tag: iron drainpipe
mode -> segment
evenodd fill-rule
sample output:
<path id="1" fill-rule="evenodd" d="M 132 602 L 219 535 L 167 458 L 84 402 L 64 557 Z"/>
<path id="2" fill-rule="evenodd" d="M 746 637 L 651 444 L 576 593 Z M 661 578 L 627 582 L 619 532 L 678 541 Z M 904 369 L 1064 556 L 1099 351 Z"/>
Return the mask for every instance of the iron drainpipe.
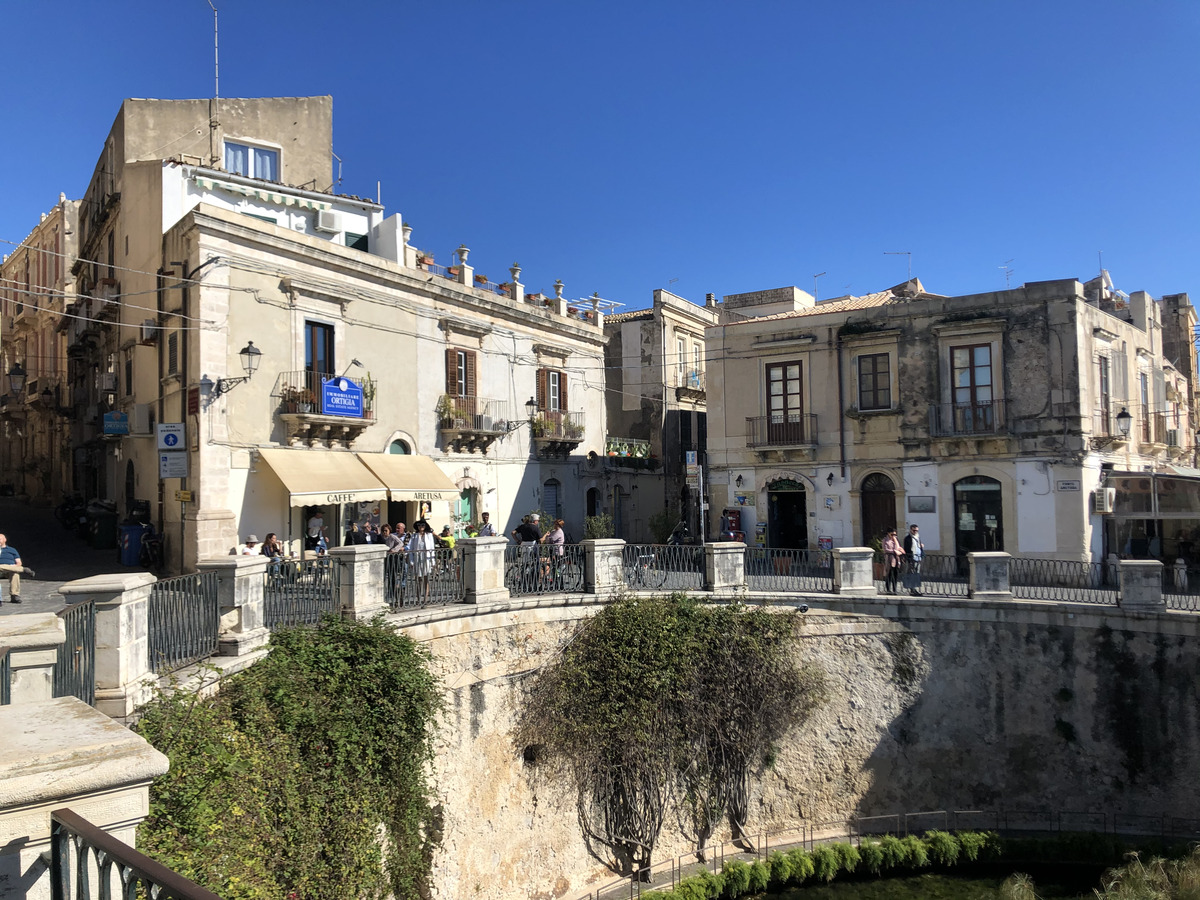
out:
<path id="1" fill-rule="evenodd" d="M 840 468 L 840 476 L 844 480 L 846 476 L 846 452 L 844 422 L 844 383 L 842 367 L 842 342 L 839 328 L 835 345 L 838 392 L 838 409 Z M 831 327 L 831 337 L 833 332 Z"/>

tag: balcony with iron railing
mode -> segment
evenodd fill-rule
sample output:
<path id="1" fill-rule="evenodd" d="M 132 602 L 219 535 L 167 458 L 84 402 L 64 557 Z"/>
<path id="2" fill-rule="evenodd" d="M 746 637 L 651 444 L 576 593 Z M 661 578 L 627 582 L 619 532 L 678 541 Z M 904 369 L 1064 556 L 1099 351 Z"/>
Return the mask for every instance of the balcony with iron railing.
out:
<path id="1" fill-rule="evenodd" d="M 677 398 L 703 399 L 705 392 L 705 371 L 674 367 L 667 370 L 666 375 L 668 387 L 675 389 Z"/>
<path id="2" fill-rule="evenodd" d="M 936 437 L 963 437 L 998 435 L 1008 434 L 1008 428 L 1005 413 L 1005 400 L 993 400 L 981 402 L 939 404 L 930 406 L 930 434 Z"/>
<path id="3" fill-rule="evenodd" d="M 653 455 L 650 441 L 631 438 L 607 436 L 605 443 L 605 457 L 609 465 L 622 468 L 655 470 L 659 467 L 659 460 Z"/>
<path id="4" fill-rule="evenodd" d="M 753 448 L 780 446 L 813 446 L 817 444 L 817 416 L 813 414 L 782 414 L 747 418 L 747 446 Z"/>
<path id="5" fill-rule="evenodd" d="M 538 408 L 530 420 L 531 434 L 538 456 L 566 456 L 582 441 L 585 431 L 585 412 L 579 411 L 557 410 Z"/>
<path id="6" fill-rule="evenodd" d="M 324 446 L 332 448 L 347 445 L 374 423 L 375 411 L 374 405 L 377 383 L 368 378 L 357 378 L 303 370 L 279 373 L 270 397 L 278 402 L 277 414 L 286 427 L 288 442 L 293 445 Z"/>
<path id="7" fill-rule="evenodd" d="M 492 443 L 510 430 L 510 415 L 507 401 L 468 395 L 443 394 L 439 400 L 436 412 L 444 443 L 456 452 L 485 452 Z"/>

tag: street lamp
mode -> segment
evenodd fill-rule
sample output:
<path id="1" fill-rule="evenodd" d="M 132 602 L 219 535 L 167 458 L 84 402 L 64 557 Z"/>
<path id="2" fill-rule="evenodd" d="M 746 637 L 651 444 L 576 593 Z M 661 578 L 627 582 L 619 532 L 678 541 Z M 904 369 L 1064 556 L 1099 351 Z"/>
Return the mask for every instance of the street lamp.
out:
<path id="1" fill-rule="evenodd" d="M 27 374 L 23 366 L 19 362 L 15 362 L 7 373 L 11 391 L 15 394 L 21 394 L 25 386 Z"/>
<path id="2" fill-rule="evenodd" d="M 523 421 L 515 422 L 510 421 L 506 423 L 505 434 L 512 433 L 525 424 L 531 425 L 536 415 L 538 407 L 535 397 L 531 397 L 524 405 L 527 411 L 527 419 Z"/>
<path id="3" fill-rule="evenodd" d="M 1090 442 L 1093 449 L 1100 450 L 1119 440 L 1126 441 L 1131 430 L 1132 416 L 1126 408 L 1122 407 L 1120 411 L 1115 417 L 1117 428 L 1117 433 L 1113 434 L 1091 437 Z"/>
<path id="4" fill-rule="evenodd" d="M 252 340 L 238 353 L 243 369 L 246 373 L 245 377 L 219 378 L 216 383 L 213 390 L 213 399 L 219 397 L 239 384 L 249 380 L 260 365 L 262 355 L 260 350 L 254 346 Z"/>

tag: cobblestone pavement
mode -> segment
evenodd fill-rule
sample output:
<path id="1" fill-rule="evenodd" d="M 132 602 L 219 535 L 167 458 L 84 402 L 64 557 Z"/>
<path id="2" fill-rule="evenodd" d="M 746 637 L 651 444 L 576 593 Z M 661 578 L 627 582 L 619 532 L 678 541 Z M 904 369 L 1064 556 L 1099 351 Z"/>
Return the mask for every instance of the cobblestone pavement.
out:
<path id="1" fill-rule="evenodd" d="M 65 530 L 55 519 L 53 509 L 32 507 L 14 498 L 0 498 L 0 531 L 21 554 L 22 562 L 36 571 L 37 578 L 22 576 L 21 604 L 9 603 L 9 578 L 0 579 L 3 601 L 0 605 L 0 615 L 22 614 L 33 612 L 57 612 L 66 606 L 66 600 L 57 590 L 66 582 L 98 574 L 134 572 L 139 569 L 120 566 L 117 549 L 94 549 L 84 540 Z"/>

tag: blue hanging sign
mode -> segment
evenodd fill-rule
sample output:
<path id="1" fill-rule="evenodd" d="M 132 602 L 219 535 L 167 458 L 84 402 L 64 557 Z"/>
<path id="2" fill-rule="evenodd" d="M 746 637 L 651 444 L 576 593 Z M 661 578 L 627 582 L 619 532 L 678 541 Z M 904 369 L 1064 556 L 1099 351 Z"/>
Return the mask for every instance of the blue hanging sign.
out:
<path id="1" fill-rule="evenodd" d="M 129 435 L 129 429 L 128 414 L 117 411 L 103 413 L 103 434 L 108 435 Z"/>
<path id="2" fill-rule="evenodd" d="M 322 379 L 321 404 L 322 415 L 363 418 L 364 401 L 362 387 L 344 376 L 330 379 Z"/>

